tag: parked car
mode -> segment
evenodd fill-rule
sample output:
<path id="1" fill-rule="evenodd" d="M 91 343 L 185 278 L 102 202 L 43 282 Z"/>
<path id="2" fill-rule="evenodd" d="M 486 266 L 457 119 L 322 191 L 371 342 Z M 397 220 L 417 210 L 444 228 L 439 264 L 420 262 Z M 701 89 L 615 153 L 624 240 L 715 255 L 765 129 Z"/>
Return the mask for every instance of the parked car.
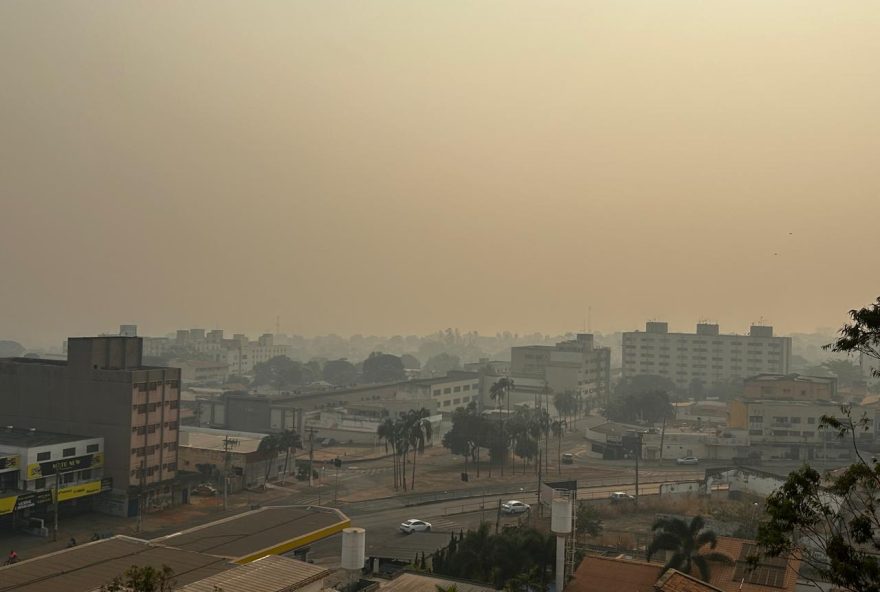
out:
<path id="1" fill-rule="evenodd" d="M 618 503 L 622 502 L 633 501 L 635 497 L 625 492 L 619 491 L 610 494 L 610 499 L 612 503 Z"/>
<path id="2" fill-rule="evenodd" d="M 218 494 L 217 490 L 214 486 L 207 483 L 203 483 L 193 488 L 192 493 L 193 495 L 210 496 L 214 496 Z"/>
<path id="3" fill-rule="evenodd" d="M 516 514 L 528 512 L 530 509 L 530 505 L 520 501 L 515 500 L 511 500 L 507 502 L 502 504 L 501 509 L 502 513 L 509 514 Z"/>
<path id="4" fill-rule="evenodd" d="M 410 534 L 414 532 L 427 532 L 431 530 L 431 524 L 425 521 L 416 519 L 410 519 L 400 524 L 400 530 L 406 534 Z"/>
<path id="5" fill-rule="evenodd" d="M 679 458 L 675 461 L 679 465 L 695 465 L 699 463 L 699 459 L 690 455 L 689 457 L 685 457 Z"/>
<path id="6" fill-rule="evenodd" d="M 574 460 L 574 455 L 571 453 L 563 453 L 562 456 L 562 463 L 565 464 L 573 464 Z"/>

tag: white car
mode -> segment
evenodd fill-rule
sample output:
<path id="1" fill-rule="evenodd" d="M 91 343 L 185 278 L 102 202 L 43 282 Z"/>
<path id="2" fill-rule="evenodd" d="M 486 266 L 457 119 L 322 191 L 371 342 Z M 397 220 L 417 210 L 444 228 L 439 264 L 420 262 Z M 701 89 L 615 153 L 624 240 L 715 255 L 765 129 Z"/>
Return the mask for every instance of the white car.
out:
<path id="1" fill-rule="evenodd" d="M 632 501 L 635 499 L 633 495 L 621 491 L 610 493 L 610 499 L 612 503 L 616 503 Z"/>
<path id="2" fill-rule="evenodd" d="M 520 501 L 515 500 L 511 500 L 507 502 L 502 504 L 501 509 L 503 513 L 508 514 L 516 514 L 528 512 L 530 509 L 530 505 Z"/>
<path id="3" fill-rule="evenodd" d="M 414 532 L 429 532 L 431 529 L 431 524 L 425 521 L 416 519 L 410 519 L 400 524 L 400 530 L 406 534 L 410 534 Z"/>
<path id="4" fill-rule="evenodd" d="M 695 465 L 699 463 L 699 459 L 695 457 L 690 456 L 688 457 L 678 458 L 675 462 L 679 465 Z"/>

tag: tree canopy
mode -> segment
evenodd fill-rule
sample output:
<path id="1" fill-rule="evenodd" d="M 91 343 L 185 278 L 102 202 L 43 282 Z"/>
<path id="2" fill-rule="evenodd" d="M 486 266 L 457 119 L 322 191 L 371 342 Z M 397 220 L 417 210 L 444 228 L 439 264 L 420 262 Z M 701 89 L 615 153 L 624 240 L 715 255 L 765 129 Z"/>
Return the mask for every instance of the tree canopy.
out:
<path id="1" fill-rule="evenodd" d="M 443 352 L 428 359 L 422 369 L 422 374 L 427 377 L 436 376 L 444 376 L 450 371 L 461 369 L 461 362 L 459 357 L 445 352 Z"/>
<path id="2" fill-rule="evenodd" d="M 315 379 L 310 368 L 285 356 L 277 356 L 265 362 L 257 364 L 254 368 L 254 385 L 269 385 L 280 390 L 287 389 L 309 383 Z"/>
<path id="3" fill-rule="evenodd" d="M 663 391 L 646 391 L 614 397 L 606 409 L 606 417 L 613 421 L 632 423 L 640 421 L 650 423 L 656 423 L 674 415 L 674 409 L 671 404 L 667 392 Z"/>
<path id="4" fill-rule="evenodd" d="M 357 368 L 345 359 L 339 359 L 326 362 L 323 368 L 323 379 L 328 383 L 339 386 L 352 384 L 356 382 L 358 374 Z"/>
<path id="5" fill-rule="evenodd" d="M 364 381 L 368 383 L 379 383 L 400 381 L 404 380 L 406 376 L 401 358 L 391 354 L 386 354 L 379 352 L 373 352 L 363 363 L 363 369 L 362 376 Z"/>
<path id="6" fill-rule="evenodd" d="M 173 570 L 165 564 L 160 569 L 149 566 L 140 567 L 132 564 L 122 575 L 116 577 L 108 584 L 100 587 L 102 592 L 170 592 L 176 584 Z"/>
<path id="7" fill-rule="evenodd" d="M 819 429 L 832 430 L 850 443 L 857 460 L 844 470 L 824 475 L 808 465 L 790 473 L 784 484 L 767 498 L 765 508 L 767 519 L 759 524 L 757 540 L 762 553 L 771 556 L 799 556 L 821 579 L 849 592 L 877 592 L 880 588 L 880 511 L 877 506 L 880 495 L 880 464 L 876 457 L 866 458 L 859 447 L 861 433 L 874 431 L 868 416 L 854 417 L 851 408 L 843 405 L 839 416 L 823 416 Z M 849 312 L 852 322 L 844 325 L 837 340 L 825 347 L 831 351 L 849 354 L 857 353 L 880 360 L 880 297 L 875 304 Z"/>
<path id="8" fill-rule="evenodd" d="M 694 516 L 689 523 L 677 518 L 663 518 L 656 520 L 652 527 L 655 535 L 647 550 L 648 561 L 659 551 L 664 550 L 672 553 L 662 570 L 675 569 L 683 573 L 693 575 L 694 567 L 699 573 L 699 578 L 708 582 L 710 575 L 710 561 L 732 564 L 734 559 L 713 550 L 717 545 L 717 536 L 715 532 L 705 529 L 705 520 L 700 516 Z"/>

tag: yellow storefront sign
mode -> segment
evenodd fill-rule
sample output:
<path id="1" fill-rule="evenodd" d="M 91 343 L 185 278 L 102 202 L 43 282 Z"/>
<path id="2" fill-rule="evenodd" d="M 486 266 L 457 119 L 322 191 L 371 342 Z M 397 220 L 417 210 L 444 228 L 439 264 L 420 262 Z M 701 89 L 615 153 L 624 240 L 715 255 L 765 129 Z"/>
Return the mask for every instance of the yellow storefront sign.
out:
<path id="1" fill-rule="evenodd" d="M 27 466 L 27 479 L 32 480 L 54 475 L 60 473 L 64 473 L 87 469 L 103 467 L 104 453 L 96 453 L 78 457 L 38 463 L 32 463 Z"/>
<path id="2" fill-rule="evenodd" d="M 0 498 L 0 515 L 10 514 L 15 508 L 16 503 L 18 496 L 8 496 L 10 497 Z"/>
<path id="3" fill-rule="evenodd" d="M 64 488 L 58 489 L 58 501 L 64 501 L 98 493 L 101 491 L 101 480 L 93 481 Z"/>

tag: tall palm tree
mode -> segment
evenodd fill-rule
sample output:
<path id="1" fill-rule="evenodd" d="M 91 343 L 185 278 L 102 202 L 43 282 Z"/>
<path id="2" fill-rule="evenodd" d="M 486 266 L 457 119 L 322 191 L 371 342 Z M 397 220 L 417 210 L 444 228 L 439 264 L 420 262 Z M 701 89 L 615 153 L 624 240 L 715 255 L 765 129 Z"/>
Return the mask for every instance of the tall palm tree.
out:
<path id="1" fill-rule="evenodd" d="M 566 425 L 566 421 L 562 419 L 558 420 L 554 420 L 550 425 L 550 430 L 557 439 L 557 453 L 558 451 L 557 466 L 558 474 L 561 474 L 561 444 Z"/>
<path id="2" fill-rule="evenodd" d="M 409 446 L 413 451 L 411 484 L 410 489 L 414 489 L 416 462 L 416 456 L 424 452 L 425 445 L 431 441 L 432 437 L 432 426 L 429 419 L 430 413 L 426 408 L 417 411 L 411 410 L 406 418 L 406 435 Z"/>
<path id="3" fill-rule="evenodd" d="M 284 470 L 283 472 L 286 478 L 288 472 L 289 462 L 291 455 L 291 449 L 293 449 L 294 459 L 294 468 L 295 466 L 295 453 L 297 448 L 302 448 L 302 440 L 300 434 L 293 430 L 286 429 L 278 435 L 279 447 L 286 451 Z"/>
<path id="4" fill-rule="evenodd" d="M 281 449 L 281 438 L 276 434 L 268 434 L 260 442 L 258 446 L 258 450 L 265 459 L 265 466 L 264 489 L 266 489 L 271 469 L 277 458 L 278 453 Z"/>
<path id="5" fill-rule="evenodd" d="M 490 398 L 497 401 L 499 418 L 500 436 L 506 448 L 507 444 L 505 440 L 504 427 L 504 419 L 501 413 L 502 402 L 506 399 L 508 406 L 507 410 L 509 415 L 509 394 L 514 386 L 513 380 L 503 376 L 490 387 Z M 501 468 L 501 474 L 504 475 L 504 459 L 502 459 Z"/>
<path id="6" fill-rule="evenodd" d="M 648 561 L 659 551 L 664 550 L 673 552 L 663 568 L 664 572 L 670 569 L 674 569 L 693 576 L 692 572 L 695 566 L 702 580 L 709 581 L 710 574 L 709 561 L 715 561 L 732 565 L 733 561 L 728 555 L 713 550 L 717 545 L 717 536 L 715 532 L 705 529 L 705 521 L 702 516 L 694 516 L 689 523 L 677 518 L 660 518 L 652 526 L 655 535 L 647 550 Z"/>
<path id="7" fill-rule="evenodd" d="M 380 441 L 384 441 L 386 453 L 391 445 L 393 472 L 393 487 L 397 490 L 399 481 L 398 474 L 398 465 L 397 442 L 395 421 L 390 418 L 386 418 L 377 428 L 377 435 Z"/>

